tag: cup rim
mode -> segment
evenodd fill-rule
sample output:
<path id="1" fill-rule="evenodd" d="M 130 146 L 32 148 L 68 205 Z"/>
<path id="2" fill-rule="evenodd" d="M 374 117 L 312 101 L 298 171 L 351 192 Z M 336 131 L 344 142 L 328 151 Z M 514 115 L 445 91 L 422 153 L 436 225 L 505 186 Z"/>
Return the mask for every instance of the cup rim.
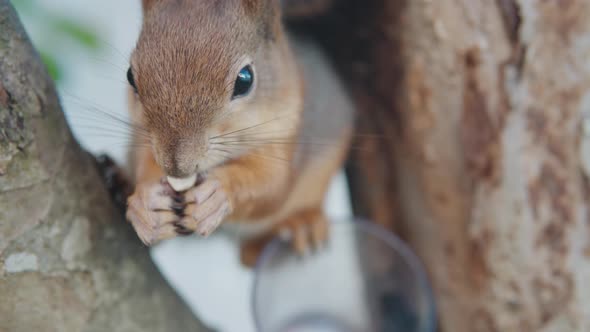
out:
<path id="1" fill-rule="evenodd" d="M 328 218 L 331 226 L 336 225 L 346 225 L 378 238 L 383 241 L 395 250 L 408 265 L 418 280 L 418 282 L 424 290 L 428 298 L 427 305 L 426 331 L 431 332 L 436 331 L 437 323 L 437 308 L 433 289 L 423 264 L 419 257 L 410 248 L 407 244 L 396 235 L 382 226 L 362 218 L 351 218 L 347 221 L 334 221 L 333 218 Z M 270 242 L 263 250 L 254 267 L 253 283 L 250 300 L 252 313 L 256 331 L 263 332 L 260 313 L 256 303 L 258 291 L 260 288 L 260 273 L 264 264 L 280 245 L 284 243 L 283 239 L 277 237 Z"/>

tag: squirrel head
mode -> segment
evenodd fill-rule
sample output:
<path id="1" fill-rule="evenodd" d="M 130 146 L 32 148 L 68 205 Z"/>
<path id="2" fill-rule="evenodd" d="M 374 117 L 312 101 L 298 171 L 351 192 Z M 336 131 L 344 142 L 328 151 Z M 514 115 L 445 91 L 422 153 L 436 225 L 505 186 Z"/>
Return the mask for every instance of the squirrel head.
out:
<path id="1" fill-rule="evenodd" d="M 140 35 L 131 57 L 131 64 L 127 76 L 135 99 L 141 107 L 142 126 L 148 131 L 156 161 L 168 176 L 185 177 L 203 171 L 246 152 L 246 146 L 237 147 L 227 144 L 224 149 L 213 149 L 215 138 L 235 136 L 227 134 L 264 121 L 275 115 L 265 106 L 285 95 L 286 82 L 293 79 L 286 70 L 284 55 L 286 45 L 281 21 L 279 0 L 143 0 L 143 22 Z"/>

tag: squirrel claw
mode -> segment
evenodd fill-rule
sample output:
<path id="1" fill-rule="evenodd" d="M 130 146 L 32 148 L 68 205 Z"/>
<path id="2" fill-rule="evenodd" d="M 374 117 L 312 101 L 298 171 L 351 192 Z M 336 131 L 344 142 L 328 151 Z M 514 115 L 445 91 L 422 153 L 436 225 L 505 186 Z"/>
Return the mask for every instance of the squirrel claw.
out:
<path id="1" fill-rule="evenodd" d="M 302 211 L 291 216 L 277 226 L 274 231 L 259 238 L 251 239 L 242 243 L 240 251 L 241 260 L 242 264 L 248 267 L 253 267 L 267 244 L 277 236 L 283 240 L 290 241 L 293 251 L 302 258 L 306 257 L 314 250 L 319 250 L 326 243 L 328 235 L 328 222 L 319 208 Z"/>
<path id="2" fill-rule="evenodd" d="M 128 198 L 127 211 L 126 215 L 127 219 L 132 225 L 143 243 L 149 246 L 153 245 L 163 240 L 176 236 L 177 230 L 174 224 L 179 218 L 175 211 L 171 207 L 173 203 L 172 197 L 161 194 L 166 191 L 161 183 L 152 183 L 148 184 L 141 184 L 137 186 L 135 193 Z"/>
<path id="3" fill-rule="evenodd" d="M 217 181 L 213 180 L 208 180 L 188 191 L 185 196 L 185 201 L 187 202 L 187 206 L 184 211 L 184 215 L 179 224 L 184 228 L 196 232 L 200 235 L 206 237 L 216 230 L 223 221 L 231 212 L 231 208 L 228 197 Z"/>
<path id="4" fill-rule="evenodd" d="M 280 237 L 291 239 L 293 250 L 299 255 L 303 257 L 309 255 L 312 250 L 316 251 L 320 249 L 327 240 L 328 232 L 328 222 L 320 209 L 311 209 L 295 214 L 279 225 L 278 233 Z"/>

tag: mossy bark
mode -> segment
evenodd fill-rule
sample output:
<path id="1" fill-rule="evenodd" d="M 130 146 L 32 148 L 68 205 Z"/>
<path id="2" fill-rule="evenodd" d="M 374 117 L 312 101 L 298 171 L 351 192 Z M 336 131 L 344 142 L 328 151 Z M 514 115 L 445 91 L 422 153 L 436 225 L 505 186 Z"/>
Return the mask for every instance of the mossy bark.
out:
<path id="1" fill-rule="evenodd" d="M 113 206 L 93 161 L 75 142 L 67 126 L 53 85 L 37 54 L 33 48 L 8 0 L 0 0 L 0 331 L 207 331 L 165 281 L 150 259 L 148 248 L 141 245 L 119 210 Z"/>

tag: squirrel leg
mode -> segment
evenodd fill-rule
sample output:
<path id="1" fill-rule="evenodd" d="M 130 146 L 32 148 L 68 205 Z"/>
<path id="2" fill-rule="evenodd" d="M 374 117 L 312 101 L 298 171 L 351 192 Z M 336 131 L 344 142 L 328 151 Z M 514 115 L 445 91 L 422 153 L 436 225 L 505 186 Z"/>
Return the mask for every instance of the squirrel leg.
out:
<path id="1" fill-rule="evenodd" d="M 240 256 L 241 262 L 244 266 L 249 267 L 254 267 L 265 247 L 275 238 L 275 234 L 271 233 L 263 236 L 257 237 L 253 239 L 249 239 L 241 243 L 240 252 Z"/>
<path id="2" fill-rule="evenodd" d="M 241 260 L 244 265 L 251 267 L 255 264 L 264 249 L 268 243 L 278 236 L 284 237 L 286 236 L 290 239 L 293 250 L 299 255 L 305 255 L 313 249 L 317 250 L 321 248 L 327 240 L 329 227 L 328 221 L 320 207 L 315 207 L 298 211 L 279 223 L 268 234 L 244 242 L 241 247 Z"/>

